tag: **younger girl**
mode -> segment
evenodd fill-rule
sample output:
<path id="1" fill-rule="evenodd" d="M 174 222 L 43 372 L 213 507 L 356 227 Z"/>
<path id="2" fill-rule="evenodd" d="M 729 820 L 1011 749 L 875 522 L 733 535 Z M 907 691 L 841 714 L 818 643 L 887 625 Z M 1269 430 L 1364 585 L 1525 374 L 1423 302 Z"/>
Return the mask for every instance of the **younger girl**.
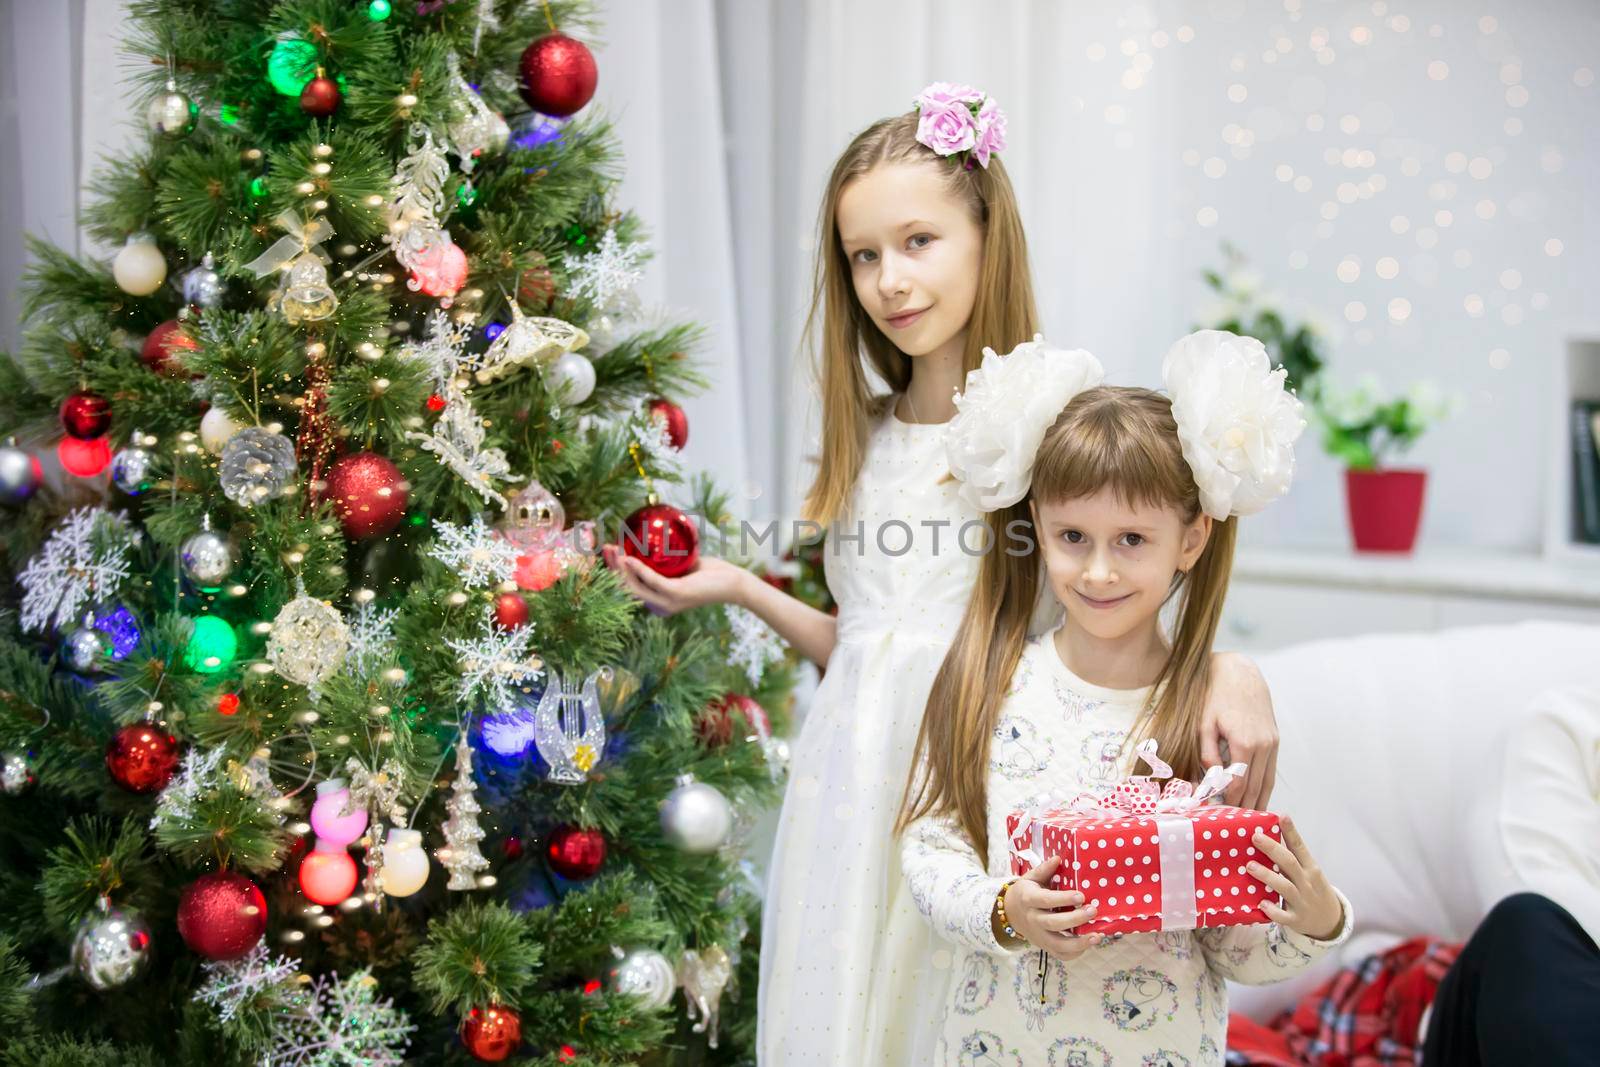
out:
<path id="1" fill-rule="evenodd" d="M 812 609 L 731 563 L 703 556 L 696 572 L 671 580 L 616 552 L 606 556 L 637 596 L 665 613 L 730 601 L 752 610 L 802 654 L 828 669 L 792 749 L 791 774 L 768 875 L 763 919 L 758 1042 L 761 1067 L 924 1066 L 924 1049 L 948 972 L 936 969 L 934 939 L 905 894 L 892 831 L 930 683 L 962 614 L 979 562 L 957 539 L 964 525 L 982 521 L 950 477 L 942 440 L 954 393 L 989 345 L 1007 349 L 1034 334 L 1037 321 L 1017 200 L 1002 161 L 1004 117 L 983 92 L 937 83 L 919 95 L 916 111 L 874 123 L 851 142 L 833 168 L 823 200 L 813 321 L 819 341 L 823 449 L 804 517 L 830 529 L 825 565 L 829 587 L 840 607 L 837 619 Z M 1271 709 L 1252 664 L 1234 657 L 1220 664 L 1207 737 L 1226 737 L 1234 755 L 1270 766 L 1277 744 Z M 1260 794 L 1270 790 L 1270 772 L 1255 784 Z"/>
<path id="2" fill-rule="evenodd" d="M 963 619 L 936 678 L 918 739 L 918 774 L 908 784 L 902 815 L 904 872 L 914 900 L 938 933 L 962 944 L 938 1035 L 937 1064 L 1019 1067 L 1222 1064 L 1227 1015 L 1226 979 L 1262 984 L 1286 977 L 1349 935 L 1349 906 L 1320 872 L 1288 818 L 1282 819 L 1283 845 L 1258 833 L 1238 858 L 1284 905 L 1261 904 L 1272 923 L 1096 937 L 1069 933 L 1096 914 L 1082 893 L 1047 889 L 1060 861 L 1052 858 L 1022 879 L 1010 878 L 1006 814 L 1042 801 L 1107 791 L 1132 769 L 1134 741 L 1152 739 L 1177 776 L 1198 783 L 1203 770 L 1195 736 L 1235 545 L 1236 516 L 1254 512 L 1288 488 L 1302 416 L 1258 341 L 1207 330 L 1177 342 L 1162 367 L 1171 398 L 1148 390 L 1099 386 L 1100 367 L 1090 354 L 1025 345 L 971 375 L 950 434 L 950 459 L 965 493 L 987 508 L 997 549 L 985 556 Z M 1066 618 L 1051 634 L 1027 637 L 1041 566 Z M 1176 622 L 1169 643 L 1158 615 L 1176 593 Z M 1019 532 L 1032 529 L 1041 547 L 1015 547 Z"/>

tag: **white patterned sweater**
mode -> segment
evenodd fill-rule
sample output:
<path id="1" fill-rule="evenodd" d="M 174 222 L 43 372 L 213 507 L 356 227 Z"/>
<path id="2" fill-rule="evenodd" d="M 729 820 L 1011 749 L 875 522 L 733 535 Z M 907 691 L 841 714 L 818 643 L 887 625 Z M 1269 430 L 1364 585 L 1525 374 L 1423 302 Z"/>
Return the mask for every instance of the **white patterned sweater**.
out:
<path id="1" fill-rule="evenodd" d="M 1051 633 L 1029 641 L 1004 700 L 991 744 L 988 780 L 989 846 L 985 863 L 952 817 L 924 818 L 908 827 L 902 843 L 903 869 L 915 902 L 939 935 L 956 944 L 954 993 L 943 1011 L 938 1064 L 967 1067 L 1221 1067 L 1228 1009 L 1225 979 L 1259 985 L 1285 979 L 1349 937 L 1351 911 L 1341 894 L 1345 923 L 1335 939 L 1322 943 L 1274 924 L 1097 936 L 1096 946 L 1067 965 L 1050 957 L 1041 984 L 1039 950 L 1002 948 L 992 934 L 991 913 L 998 890 L 1010 876 L 1005 815 L 1042 797 L 1068 798 L 1081 792 L 1103 793 L 1133 769 L 1123 744 L 1152 690 L 1112 690 L 1086 683 L 1068 670 L 1056 650 Z"/>

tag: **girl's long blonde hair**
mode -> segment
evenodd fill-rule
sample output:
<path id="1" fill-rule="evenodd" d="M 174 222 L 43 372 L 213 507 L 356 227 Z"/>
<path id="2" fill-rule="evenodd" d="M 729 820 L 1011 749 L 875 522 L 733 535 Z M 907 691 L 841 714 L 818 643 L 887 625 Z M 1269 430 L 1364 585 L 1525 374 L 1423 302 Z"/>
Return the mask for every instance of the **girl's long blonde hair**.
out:
<path id="1" fill-rule="evenodd" d="M 983 230 L 980 271 L 964 355 L 964 370 L 979 367 L 985 345 L 1003 351 L 1035 335 L 1037 322 L 1024 232 L 1015 195 L 1003 162 L 992 156 L 988 167 L 963 168 L 959 163 L 940 157 L 916 140 L 916 112 L 875 122 L 852 141 L 832 169 L 819 214 L 815 281 L 806 331 L 816 342 L 822 409 L 822 436 L 819 469 L 804 503 L 804 518 L 826 527 L 844 512 L 863 462 L 869 426 L 883 413 L 885 397 L 873 395 L 862 354 L 894 392 L 904 391 L 911 379 L 911 361 L 878 328 L 856 297 L 848 259 L 839 236 L 836 218 L 840 195 L 850 182 L 882 164 L 921 163 L 938 168 L 951 194 L 960 198 Z"/>
<path id="2" fill-rule="evenodd" d="M 1018 530 L 1032 528 L 1028 501 L 1059 502 L 1111 491 L 1128 503 L 1176 508 L 1187 526 L 1200 516 L 1199 493 L 1181 448 L 1169 398 L 1147 389 L 1101 386 L 1077 394 L 1046 433 L 1035 461 L 1030 494 L 1013 506 L 989 514 L 990 545 L 956 635 L 935 679 L 924 716 L 896 830 L 925 815 L 953 815 L 981 857 L 988 856 L 986 783 L 991 739 L 1001 706 L 1023 652 L 1044 569 L 1038 544 L 1020 552 Z M 1128 739 L 1157 738 L 1160 754 L 1177 776 L 1197 782 L 1202 773 L 1198 728 L 1209 685 L 1210 654 L 1230 576 L 1236 537 L 1236 519 L 1212 523 L 1210 537 L 1190 572 L 1176 576 L 1171 594 L 1181 597 L 1171 647 L 1147 706 Z"/>

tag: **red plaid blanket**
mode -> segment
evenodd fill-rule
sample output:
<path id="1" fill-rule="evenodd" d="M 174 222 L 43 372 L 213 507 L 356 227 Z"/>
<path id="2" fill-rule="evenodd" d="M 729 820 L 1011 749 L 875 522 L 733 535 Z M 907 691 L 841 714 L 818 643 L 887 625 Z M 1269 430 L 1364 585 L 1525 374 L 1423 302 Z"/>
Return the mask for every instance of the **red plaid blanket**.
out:
<path id="1" fill-rule="evenodd" d="M 1418 1026 L 1443 977 L 1456 958 L 1461 945 L 1417 937 L 1345 969 L 1267 1027 L 1236 1014 L 1229 1018 L 1227 1063 L 1233 1067 L 1414 1067 L 1420 1060 L 1420 1049 L 1416 1047 Z"/>

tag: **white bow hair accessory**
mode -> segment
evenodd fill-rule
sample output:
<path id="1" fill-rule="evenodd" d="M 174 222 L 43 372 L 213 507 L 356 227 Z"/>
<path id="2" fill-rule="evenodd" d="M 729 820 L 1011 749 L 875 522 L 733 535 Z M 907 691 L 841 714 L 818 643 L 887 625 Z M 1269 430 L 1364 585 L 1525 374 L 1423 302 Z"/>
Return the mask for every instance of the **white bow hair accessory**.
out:
<path id="1" fill-rule="evenodd" d="M 977 510 L 988 513 L 1014 504 L 1028 493 L 1034 461 L 1045 433 L 1077 393 L 1100 384 L 1105 373 L 1098 359 L 1083 349 L 1067 350 L 1051 347 L 1037 333 L 1032 341 L 1020 344 L 1004 357 L 985 347 L 981 365 L 968 373 L 964 390 L 954 397 L 958 412 L 945 430 L 945 445 L 950 469 L 958 481 L 958 496 Z"/>
<path id="2" fill-rule="evenodd" d="M 1217 521 L 1256 513 L 1290 488 L 1295 466 L 1294 444 L 1306 427 L 1301 401 L 1285 389 L 1286 370 L 1273 368 L 1265 347 L 1258 339 L 1215 330 L 1200 330 L 1177 341 L 1164 357 L 1162 369 L 1184 455 L 1194 474 L 1204 512 Z"/>

